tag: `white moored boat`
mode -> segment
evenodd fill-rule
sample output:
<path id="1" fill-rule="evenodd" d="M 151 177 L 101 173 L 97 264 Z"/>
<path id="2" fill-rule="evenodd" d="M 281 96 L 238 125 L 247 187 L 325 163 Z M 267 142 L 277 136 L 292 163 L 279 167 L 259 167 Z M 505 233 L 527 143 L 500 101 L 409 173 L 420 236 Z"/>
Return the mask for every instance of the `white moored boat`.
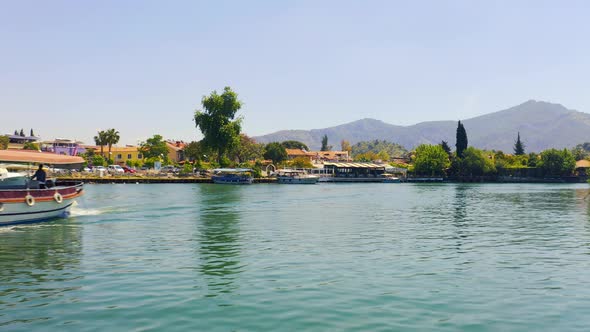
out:
<path id="1" fill-rule="evenodd" d="M 67 215 L 76 198 L 83 194 L 83 183 L 47 181 L 47 188 L 41 190 L 37 181 L 30 180 L 27 175 L 10 171 L 0 166 L 0 226 L 49 220 Z M 56 165 L 63 167 L 76 167 L 82 165 L 83 159 L 79 157 L 63 156 L 50 153 L 31 151 L 0 150 L 0 162 L 7 163 L 38 163 Z"/>
<path id="2" fill-rule="evenodd" d="M 315 184 L 319 181 L 320 177 L 316 175 L 307 174 L 305 171 L 301 170 L 281 169 L 276 172 L 277 183 L 284 184 Z"/>

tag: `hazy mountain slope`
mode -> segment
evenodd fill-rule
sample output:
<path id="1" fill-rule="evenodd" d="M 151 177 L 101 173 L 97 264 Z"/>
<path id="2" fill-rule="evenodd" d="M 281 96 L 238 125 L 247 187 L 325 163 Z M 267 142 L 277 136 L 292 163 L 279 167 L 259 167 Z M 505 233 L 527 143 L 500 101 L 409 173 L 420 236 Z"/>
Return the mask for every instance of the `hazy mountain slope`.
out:
<path id="1" fill-rule="evenodd" d="M 511 154 L 518 131 L 527 152 L 536 152 L 553 147 L 557 148 L 572 147 L 580 143 L 590 141 L 590 114 L 570 110 L 559 104 L 536 101 L 528 101 L 520 105 L 504 110 L 469 119 L 463 121 L 468 135 L 469 145 L 480 148 L 501 150 Z M 318 149 L 321 144 L 321 139 L 324 134 L 328 135 L 329 143 L 335 149 L 339 149 L 341 139 L 346 139 L 352 144 L 362 141 L 378 139 L 397 143 L 409 149 L 423 143 L 436 144 L 445 139 L 452 147 L 455 143 L 456 121 L 445 121 L 425 122 L 410 126 L 396 126 L 372 119 L 364 119 L 329 128 L 308 130 L 286 130 L 254 138 L 265 143 L 273 141 L 298 140 L 303 142 L 313 149 Z"/>

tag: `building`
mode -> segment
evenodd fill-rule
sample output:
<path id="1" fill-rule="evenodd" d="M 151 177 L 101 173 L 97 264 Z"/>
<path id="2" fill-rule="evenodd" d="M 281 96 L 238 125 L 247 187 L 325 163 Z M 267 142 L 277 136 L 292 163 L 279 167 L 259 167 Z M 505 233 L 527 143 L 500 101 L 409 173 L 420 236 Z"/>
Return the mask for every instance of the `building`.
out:
<path id="1" fill-rule="evenodd" d="M 23 149 L 26 142 L 27 143 L 36 143 L 38 142 L 40 138 L 35 136 L 24 136 L 9 134 L 6 135 L 9 139 L 8 149 Z"/>
<path id="2" fill-rule="evenodd" d="M 302 149 L 288 149 L 288 148 L 284 150 L 286 150 L 288 158 L 288 160 L 292 160 L 296 158 L 306 158 L 312 161 L 315 155 L 315 153 L 306 151 Z"/>
<path id="3" fill-rule="evenodd" d="M 386 165 L 382 164 L 366 163 L 367 162 L 359 163 L 325 162 L 324 165 L 324 169 L 327 174 L 334 174 L 330 181 L 337 182 L 383 182 Z"/>
<path id="4" fill-rule="evenodd" d="M 83 144 L 83 142 L 66 139 L 56 139 L 53 141 L 45 141 L 41 143 L 41 150 L 58 154 L 63 155 L 75 156 L 86 152 L 86 148 Z"/>
<path id="5" fill-rule="evenodd" d="M 181 162 L 185 160 L 184 149 L 187 144 L 185 142 L 181 141 L 173 141 L 169 140 L 165 142 L 168 150 L 168 157 L 169 161 L 173 163 L 177 163 Z"/>
<path id="6" fill-rule="evenodd" d="M 316 162 L 333 162 L 350 161 L 350 157 L 349 156 L 348 151 L 313 151 L 309 153 L 313 154 L 313 155 L 312 159 Z"/>

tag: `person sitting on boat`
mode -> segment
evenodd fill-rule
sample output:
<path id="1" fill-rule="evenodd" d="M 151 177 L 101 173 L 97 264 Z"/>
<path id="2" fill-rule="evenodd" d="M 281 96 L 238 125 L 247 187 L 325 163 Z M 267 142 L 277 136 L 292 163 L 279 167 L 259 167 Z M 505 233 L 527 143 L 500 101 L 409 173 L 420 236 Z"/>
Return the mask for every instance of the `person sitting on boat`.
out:
<path id="1" fill-rule="evenodd" d="M 46 189 L 46 173 L 43 168 L 43 164 L 40 164 L 38 169 L 31 178 L 31 180 L 37 179 L 36 180 L 38 181 L 40 190 L 41 189 Z"/>

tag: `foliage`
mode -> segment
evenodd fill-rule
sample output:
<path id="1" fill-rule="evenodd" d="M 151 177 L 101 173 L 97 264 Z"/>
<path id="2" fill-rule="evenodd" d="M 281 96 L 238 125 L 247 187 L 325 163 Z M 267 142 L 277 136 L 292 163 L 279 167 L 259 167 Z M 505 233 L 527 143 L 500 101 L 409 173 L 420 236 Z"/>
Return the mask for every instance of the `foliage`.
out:
<path id="1" fill-rule="evenodd" d="M 0 136 L 0 150 L 4 150 L 8 148 L 9 141 L 9 137 L 7 136 Z"/>
<path id="2" fill-rule="evenodd" d="M 239 140 L 239 144 L 230 151 L 230 155 L 232 160 L 237 160 L 238 163 L 241 163 L 252 160 L 261 159 L 263 156 L 265 148 L 265 145 L 261 143 L 257 143 L 254 139 L 244 134 L 240 134 Z"/>
<path id="3" fill-rule="evenodd" d="M 351 157 L 352 155 L 352 147 L 349 142 L 350 141 L 345 140 L 342 140 L 341 143 L 341 151 L 346 151 L 348 152 Z"/>
<path id="4" fill-rule="evenodd" d="M 379 160 L 386 161 L 384 162 L 389 161 L 390 157 L 388 153 L 384 150 L 381 150 L 377 155 L 377 159 Z"/>
<path id="5" fill-rule="evenodd" d="M 193 165 L 189 163 L 185 163 L 181 169 L 180 172 L 182 174 L 191 174 L 193 171 Z"/>
<path id="6" fill-rule="evenodd" d="M 458 121 L 458 124 L 456 132 L 456 155 L 460 158 L 464 157 L 463 156 L 463 152 L 464 152 L 466 148 L 467 150 L 468 142 L 466 131 L 461 121 Z"/>
<path id="7" fill-rule="evenodd" d="M 575 167 L 576 162 L 573 155 L 569 150 L 565 149 L 561 150 L 553 149 L 542 151 L 541 155 L 541 159 L 538 163 L 538 166 L 542 169 L 544 174 L 548 176 L 564 176 L 571 175 Z"/>
<path id="8" fill-rule="evenodd" d="M 332 146 L 329 146 L 328 143 L 328 139 L 327 135 L 324 135 L 322 138 L 321 152 L 322 151 L 330 151 L 332 148 Z"/>
<path id="9" fill-rule="evenodd" d="M 304 150 L 309 151 L 309 149 L 307 145 L 299 141 L 293 140 L 287 140 L 289 141 L 285 141 L 281 142 L 281 146 L 282 145 L 287 149 L 300 149 Z"/>
<path id="10" fill-rule="evenodd" d="M 490 156 L 486 156 L 483 151 L 480 150 L 473 147 L 467 147 L 463 152 L 463 157 L 459 161 L 459 166 L 460 174 L 463 175 L 473 176 L 490 175 L 495 173 L 496 169 L 495 165 Z"/>
<path id="11" fill-rule="evenodd" d="M 576 161 L 590 158 L 590 142 L 584 142 L 586 143 L 579 144 L 575 146 L 572 150 L 572 154 L 573 154 Z"/>
<path id="12" fill-rule="evenodd" d="M 294 168 L 312 168 L 314 167 L 309 158 L 303 157 L 296 157 L 290 162 L 290 166 Z"/>
<path id="13" fill-rule="evenodd" d="M 25 150 L 39 150 L 39 145 L 35 143 L 31 142 L 25 142 L 23 148 Z"/>
<path id="14" fill-rule="evenodd" d="M 372 151 L 368 151 L 363 153 L 357 154 L 353 157 L 353 160 L 359 162 L 371 162 L 375 160 L 379 159 L 379 158 L 376 153 L 375 153 Z"/>
<path id="15" fill-rule="evenodd" d="M 288 156 L 284 146 L 277 142 L 271 142 L 273 143 L 268 143 L 265 148 L 264 157 L 265 159 L 269 159 L 273 161 L 274 164 L 278 164 L 288 158 Z"/>
<path id="16" fill-rule="evenodd" d="M 532 152 L 528 154 L 527 162 L 527 166 L 530 167 L 537 167 L 537 165 L 539 161 L 539 155 L 533 152 Z"/>
<path id="17" fill-rule="evenodd" d="M 94 140 L 96 145 L 100 147 L 100 154 L 104 156 L 104 145 L 108 144 L 107 143 L 107 138 L 106 131 L 99 131 L 97 134 L 97 136 L 94 136 Z"/>
<path id="18" fill-rule="evenodd" d="M 96 154 L 92 156 L 89 161 L 93 166 L 106 166 L 106 161 L 104 157 L 100 155 Z"/>
<path id="19" fill-rule="evenodd" d="M 193 141 L 185 145 L 184 150 L 184 154 L 186 159 L 190 161 L 202 160 L 207 153 L 206 152 L 201 142 Z"/>
<path id="20" fill-rule="evenodd" d="M 119 142 L 120 138 L 119 132 L 114 129 L 108 129 L 105 133 L 105 142 L 104 142 L 108 147 L 109 157 L 110 159 L 111 153 L 112 145 L 116 144 Z"/>
<path id="21" fill-rule="evenodd" d="M 197 110 L 194 115 L 194 119 L 196 126 L 203 133 L 204 137 L 201 142 L 205 148 L 210 149 L 218 154 L 218 162 L 221 163 L 221 159 L 225 153 L 239 144 L 239 136 L 241 129 L 241 124 L 242 118 L 240 117 L 234 120 L 236 113 L 241 107 L 241 103 L 237 98 L 237 94 L 232 91 L 230 87 L 225 87 L 223 92 L 220 96 L 215 90 L 208 96 L 203 97 L 202 101 L 203 111 Z"/>
<path id="22" fill-rule="evenodd" d="M 168 150 L 166 144 L 161 135 L 156 134 L 152 137 L 141 143 L 138 150 L 143 154 L 144 158 L 148 159 L 152 159 L 152 168 L 154 161 L 162 161 L 166 163 L 168 162 Z"/>
<path id="23" fill-rule="evenodd" d="M 447 142 L 443 140 L 440 144 L 444 151 L 448 154 L 449 158 L 452 156 L 452 152 L 450 147 Z"/>
<path id="24" fill-rule="evenodd" d="M 525 145 L 521 142 L 520 137 L 520 133 L 518 133 L 516 143 L 515 141 L 514 150 L 515 155 L 520 156 L 524 155 L 525 153 Z"/>
<path id="25" fill-rule="evenodd" d="M 388 158 L 383 160 L 388 160 L 391 158 L 395 158 L 404 157 L 408 153 L 406 149 L 400 145 L 395 143 L 389 142 L 385 140 L 373 140 L 371 141 L 364 141 L 356 143 L 355 145 L 351 147 L 352 155 L 354 160 L 368 159 L 373 158 L 373 159 L 367 161 L 370 161 L 380 159 L 379 157 L 374 157 L 370 154 L 366 154 L 369 152 L 376 155 L 383 151 L 387 154 Z"/>
<path id="26" fill-rule="evenodd" d="M 451 165 L 447 154 L 441 145 L 436 145 L 422 144 L 416 148 L 415 153 L 414 170 L 415 174 L 433 176 L 444 176 L 446 173 L 446 169 Z"/>
<path id="27" fill-rule="evenodd" d="M 27 136 L 24 134 L 24 130 L 21 128 L 19 135 L 19 136 L 23 137 Z"/>
<path id="28" fill-rule="evenodd" d="M 30 136 L 33 137 L 35 136 L 34 133 L 33 129 L 31 127 L 30 132 Z"/>

